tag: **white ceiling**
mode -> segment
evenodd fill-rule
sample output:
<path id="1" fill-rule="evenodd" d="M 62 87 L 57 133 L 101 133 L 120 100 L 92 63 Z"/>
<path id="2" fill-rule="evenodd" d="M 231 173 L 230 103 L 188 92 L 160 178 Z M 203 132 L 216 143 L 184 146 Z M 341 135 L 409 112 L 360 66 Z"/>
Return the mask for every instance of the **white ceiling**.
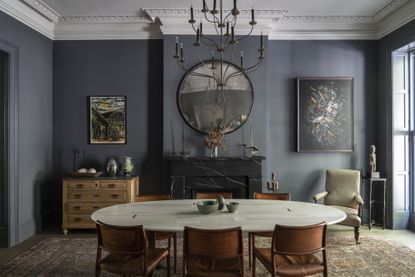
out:
<path id="1" fill-rule="evenodd" d="M 191 27 L 187 22 L 189 15 L 189 6 L 193 5 L 196 11 L 201 9 L 202 0 L 181 0 L 177 1 L 169 0 L 0 0 L 0 9 L 48 37 L 55 40 L 104 39 L 137 39 L 160 38 L 165 34 L 193 34 Z M 249 21 L 249 11 L 253 6 L 256 10 L 257 32 L 261 30 L 268 34 L 270 39 L 378 39 L 407 23 L 415 18 L 415 0 L 238 0 L 238 8 L 242 10 L 240 22 Z M 225 8 L 231 8 L 233 0 L 223 0 Z M 212 5 L 213 0 L 206 0 L 208 5 Z M 241 34 L 247 30 L 239 27 Z M 204 28 L 205 32 L 210 33 L 208 28 Z"/>
<path id="2" fill-rule="evenodd" d="M 269 10 L 275 9 L 282 10 L 288 10 L 288 15 L 297 16 L 313 16 L 317 15 L 322 16 L 372 16 L 394 1 L 392 0 L 238 0 L 238 7 L 241 9 L 250 9 L 253 5 L 256 9 Z M 84 15 L 95 15 L 99 16 L 118 15 L 130 15 L 137 14 L 140 9 L 167 9 L 188 8 L 191 4 L 196 8 L 201 8 L 202 4 L 202 0 L 187 0 L 183 1 L 161 0 L 43 0 L 47 5 L 63 16 Z M 231 7 L 233 2 L 232 0 L 223 0 L 224 7 Z M 213 0 L 207 0 L 206 3 L 212 6 Z"/>

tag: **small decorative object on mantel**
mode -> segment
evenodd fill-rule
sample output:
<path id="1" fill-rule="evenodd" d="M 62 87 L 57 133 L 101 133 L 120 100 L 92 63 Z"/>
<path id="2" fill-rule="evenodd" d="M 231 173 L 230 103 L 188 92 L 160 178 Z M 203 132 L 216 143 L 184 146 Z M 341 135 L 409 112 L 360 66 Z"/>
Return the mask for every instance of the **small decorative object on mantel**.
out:
<path id="1" fill-rule="evenodd" d="M 98 171 L 94 168 L 87 169 L 85 168 L 81 168 L 76 171 L 73 171 L 69 172 L 69 174 L 70 176 L 76 178 L 95 178 L 101 175 L 102 171 Z"/>
<path id="2" fill-rule="evenodd" d="M 218 155 L 218 147 L 222 146 L 223 147 L 226 145 L 221 142 L 221 141 L 224 136 L 224 134 L 222 131 L 218 130 L 212 130 L 208 132 L 208 137 L 207 135 L 204 139 L 204 142 L 206 145 L 211 151 L 211 156 L 212 158 L 216 158 Z"/>
<path id="3" fill-rule="evenodd" d="M 368 171 L 368 177 L 373 178 L 380 178 L 380 172 L 377 172 L 376 169 L 376 149 L 375 145 L 371 145 L 370 148 L 369 161 L 370 171 Z"/>
<path id="4" fill-rule="evenodd" d="M 278 180 L 277 182 L 276 179 L 276 173 L 274 172 L 272 172 L 271 182 L 267 182 L 267 188 L 269 193 L 277 193 L 279 188 L 278 186 L 279 186 Z"/>
<path id="5" fill-rule="evenodd" d="M 253 136 L 252 123 L 252 119 L 251 117 L 249 121 L 250 125 L 250 131 L 249 129 L 250 135 L 250 145 L 244 144 L 243 143 L 244 151 L 244 156 L 247 157 L 251 157 L 258 152 L 259 149 L 258 148 L 254 146 L 253 141 Z"/>
<path id="6" fill-rule="evenodd" d="M 122 170 L 125 176 L 131 176 L 133 172 L 134 168 L 133 162 L 131 157 L 123 157 L 122 166 Z"/>
<path id="7" fill-rule="evenodd" d="M 117 174 L 118 169 L 118 165 L 117 161 L 113 158 L 112 158 L 108 160 L 106 168 L 107 174 L 111 177 L 115 177 Z"/>

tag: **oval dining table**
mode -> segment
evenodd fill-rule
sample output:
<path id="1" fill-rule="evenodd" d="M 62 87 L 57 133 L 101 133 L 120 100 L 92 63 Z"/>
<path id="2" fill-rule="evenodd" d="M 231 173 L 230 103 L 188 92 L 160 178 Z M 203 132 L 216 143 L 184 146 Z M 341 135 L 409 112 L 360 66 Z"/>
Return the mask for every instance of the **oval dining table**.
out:
<path id="1" fill-rule="evenodd" d="M 328 225 L 341 222 L 346 218 L 346 214 L 339 209 L 323 205 L 293 201 L 264 200 L 252 199 L 233 199 L 227 202 L 239 202 L 239 207 L 235 213 L 229 213 L 225 206 L 223 210 L 208 214 L 201 214 L 194 203 L 201 200 L 190 200 L 169 200 L 132 203 L 116 205 L 100 209 L 94 212 L 91 216 L 92 220 L 118 226 L 126 226 L 143 225 L 146 230 L 153 231 L 169 231 L 178 232 L 183 231 L 185 226 L 206 229 L 221 229 L 241 226 L 242 230 L 246 232 L 258 232 L 273 231 L 276 224 L 294 226 L 300 226 L 318 223 L 325 221 Z"/>

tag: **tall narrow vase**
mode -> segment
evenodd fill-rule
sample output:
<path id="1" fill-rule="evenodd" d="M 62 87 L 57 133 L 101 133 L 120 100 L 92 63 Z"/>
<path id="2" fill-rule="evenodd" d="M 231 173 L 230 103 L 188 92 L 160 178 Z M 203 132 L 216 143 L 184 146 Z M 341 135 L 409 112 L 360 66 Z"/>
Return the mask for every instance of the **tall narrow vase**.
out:
<path id="1" fill-rule="evenodd" d="M 218 156 L 218 146 L 215 146 L 211 148 L 211 157 L 213 158 L 217 158 Z"/>

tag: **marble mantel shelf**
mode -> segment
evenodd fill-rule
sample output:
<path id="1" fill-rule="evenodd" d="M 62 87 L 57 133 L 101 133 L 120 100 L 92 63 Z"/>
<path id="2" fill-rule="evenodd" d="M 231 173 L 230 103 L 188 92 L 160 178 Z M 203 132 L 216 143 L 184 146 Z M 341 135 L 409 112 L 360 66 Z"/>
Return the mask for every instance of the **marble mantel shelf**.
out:
<path id="1" fill-rule="evenodd" d="M 244 157 L 219 157 L 215 158 L 207 157 L 185 157 L 174 156 L 165 158 L 169 162 L 170 172 L 170 188 L 172 199 L 180 199 L 193 198 L 196 191 L 228 191 L 233 193 L 235 198 L 251 198 L 254 192 L 261 192 L 262 165 L 262 161 L 266 158 L 262 156 Z"/>

